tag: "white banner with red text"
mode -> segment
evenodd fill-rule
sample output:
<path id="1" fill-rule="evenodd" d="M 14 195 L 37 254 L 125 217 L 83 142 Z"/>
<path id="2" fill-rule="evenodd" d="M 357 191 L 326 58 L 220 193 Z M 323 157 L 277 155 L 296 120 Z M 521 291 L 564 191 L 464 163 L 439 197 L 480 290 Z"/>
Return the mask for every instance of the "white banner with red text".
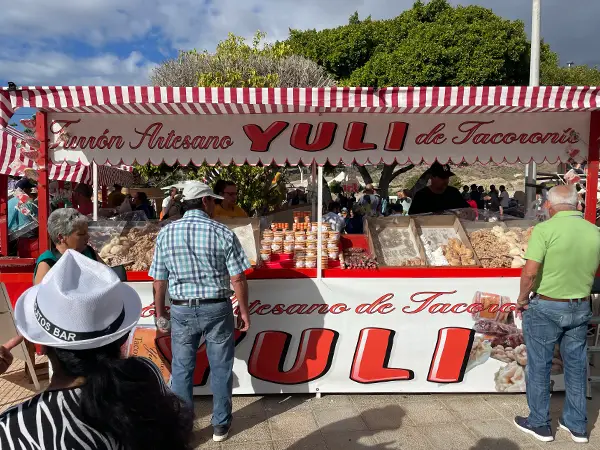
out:
<path id="1" fill-rule="evenodd" d="M 553 113 L 432 115 L 343 113 L 303 114 L 191 115 L 169 116 L 78 114 L 50 113 L 50 154 L 53 161 L 88 164 L 92 161 L 102 164 L 165 163 L 197 164 L 264 163 L 292 164 L 317 162 L 373 164 L 398 162 L 399 164 L 440 161 L 497 162 L 566 161 L 587 154 L 587 146 L 583 143 L 589 134 L 589 115 L 582 113 Z"/>
<path id="2" fill-rule="evenodd" d="M 434 393 L 467 392 L 524 392 L 527 353 L 520 324 L 513 311 L 519 288 L 519 278 L 424 278 L 420 279 L 331 279 L 249 280 L 252 325 L 248 333 L 235 332 L 236 348 L 234 367 L 234 394 L 305 393 L 361 393 L 407 392 Z M 130 283 L 142 296 L 144 307 L 140 324 L 130 337 L 129 354 L 150 357 L 160 366 L 165 378 L 169 377 L 172 358 L 169 336 L 158 335 L 154 327 L 151 283 Z M 209 394 L 209 368 L 205 347 L 203 343 L 198 350 L 194 378 L 195 394 Z M 564 390 L 561 359 L 557 349 L 552 367 L 552 385 L 554 390 Z"/>

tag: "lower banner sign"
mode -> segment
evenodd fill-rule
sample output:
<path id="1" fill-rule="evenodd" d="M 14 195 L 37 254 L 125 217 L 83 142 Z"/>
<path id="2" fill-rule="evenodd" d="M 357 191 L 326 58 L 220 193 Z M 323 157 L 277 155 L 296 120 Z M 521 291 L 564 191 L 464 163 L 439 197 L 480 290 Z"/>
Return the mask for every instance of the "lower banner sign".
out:
<path id="1" fill-rule="evenodd" d="M 251 328 L 248 333 L 235 332 L 234 394 L 378 392 L 524 392 L 527 351 L 519 321 L 513 313 L 520 283 L 518 278 L 422 278 L 418 279 L 341 279 L 249 280 L 250 294 Z M 148 357 L 157 363 L 166 379 L 169 375 L 172 358 L 170 336 L 158 334 L 154 327 L 151 283 L 130 283 L 141 295 L 145 306 L 139 326 L 132 332 L 128 348 L 129 354 Z M 210 373 L 205 344 L 201 343 L 197 353 L 194 382 L 196 394 L 208 394 Z M 557 348 L 552 366 L 553 389 L 564 390 L 561 356 Z M 238 309 L 235 297 L 232 304 Z"/>

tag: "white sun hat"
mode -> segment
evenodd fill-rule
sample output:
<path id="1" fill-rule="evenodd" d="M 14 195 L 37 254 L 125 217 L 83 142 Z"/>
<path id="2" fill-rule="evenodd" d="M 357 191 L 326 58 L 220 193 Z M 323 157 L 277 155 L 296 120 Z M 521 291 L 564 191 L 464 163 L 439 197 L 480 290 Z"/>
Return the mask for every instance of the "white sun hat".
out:
<path id="1" fill-rule="evenodd" d="M 197 181 L 189 181 L 184 184 L 183 189 L 183 200 L 190 200 L 197 199 L 209 196 L 223 201 L 224 197 L 215 194 L 211 188 L 207 184 Z"/>
<path id="2" fill-rule="evenodd" d="M 20 334 L 29 341 L 41 345 L 58 348 L 78 350 L 92 349 L 104 346 L 116 341 L 128 333 L 138 322 L 142 308 L 140 297 L 134 289 L 120 281 L 112 269 L 73 250 L 67 250 L 39 284 L 25 291 L 18 300 L 15 307 L 15 323 Z"/>

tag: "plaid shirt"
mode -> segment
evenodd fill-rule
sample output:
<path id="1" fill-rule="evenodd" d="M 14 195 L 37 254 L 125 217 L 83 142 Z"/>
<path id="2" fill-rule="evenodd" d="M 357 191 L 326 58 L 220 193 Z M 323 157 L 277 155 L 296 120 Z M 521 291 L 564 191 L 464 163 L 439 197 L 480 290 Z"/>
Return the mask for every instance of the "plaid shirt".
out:
<path id="1" fill-rule="evenodd" d="M 148 275 L 156 280 L 168 280 L 170 297 L 179 300 L 229 298 L 233 293 L 230 286 L 230 277 L 241 273 L 251 267 L 236 235 L 228 227 L 210 219 L 204 211 L 193 210 L 185 213 L 183 218 L 164 227 L 158 235 L 152 264 Z"/>

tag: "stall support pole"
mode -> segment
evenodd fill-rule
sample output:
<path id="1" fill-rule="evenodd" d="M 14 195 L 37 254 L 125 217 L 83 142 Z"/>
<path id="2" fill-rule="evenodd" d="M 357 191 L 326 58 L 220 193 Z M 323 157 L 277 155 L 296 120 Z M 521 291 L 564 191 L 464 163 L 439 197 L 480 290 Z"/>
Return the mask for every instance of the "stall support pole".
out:
<path id="1" fill-rule="evenodd" d="M 531 46 L 530 75 L 530 86 L 539 86 L 540 57 L 541 37 L 541 0 L 532 0 L 532 23 Z M 535 199 L 536 191 L 535 185 L 537 178 L 537 164 L 533 161 L 527 164 L 525 174 L 526 183 L 525 187 L 526 197 L 526 211 Z"/>
<path id="2" fill-rule="evenodd" d="M 92 172 L 93 194 L 93 220 L 96 221 L 98 220 L 98 166 L 94 161 L 92 164 Z"/>
<path id="3" fill-rule="evenodd" d="M 313 162 L 311 166 L 311 181 L 314 188 L 315 184 L 315 183 L 317 179 L 317 166 L 315 162 Z M 312 216 L 314 219 L 317 215 L 317 212 L 316 205 L 314 201 L 314 196 L 312 196 L 313 199 L 311 203 L 312 203 Z"/>
<path id="4" fill-rule="evenodd" d="M 50 249 L 49 239 L 47 227 L 49 212 L 50 214 L 48 169 L 49 163 L 48 140 L 48 128 L 47 113 L 39 110 L 36 114 L 36 139 L 40 142 L 39 155 L 37 160 L 38 170 L 38 182 L 37 186 L 38 192 L 38 234 L 39 250 L 40 254 Z"/>
<path id="5" fill-rule="evenodd" d="M 8 210 L 7 206 L 8 200 L 8 175 L 0 175 L 0 256 L 8 256 Z"/>
<path id="6" fill-rule="evenodd" d="M 318 195 L 317 206 L 317 212 L 318 232 L 317 236 L 318 240 L 317 247 L 318 245 L 317 258 L 317 280 L 321 280 L 322 276 L 322 250 L 323 234 L 322 230 L 323 210 L 323 167 L 318 165 L 318 172 L 317 191 Z"/>
<path id="7" fill-rule="evenodd" d="M 600 141 L 600 111 L 591 111 L 589 144 L 588 153 L 588 171 L 586 185 L 586 192 L 585 219 L 595 224 L 596 220 L 597 200 L 599 165 Z"/>

